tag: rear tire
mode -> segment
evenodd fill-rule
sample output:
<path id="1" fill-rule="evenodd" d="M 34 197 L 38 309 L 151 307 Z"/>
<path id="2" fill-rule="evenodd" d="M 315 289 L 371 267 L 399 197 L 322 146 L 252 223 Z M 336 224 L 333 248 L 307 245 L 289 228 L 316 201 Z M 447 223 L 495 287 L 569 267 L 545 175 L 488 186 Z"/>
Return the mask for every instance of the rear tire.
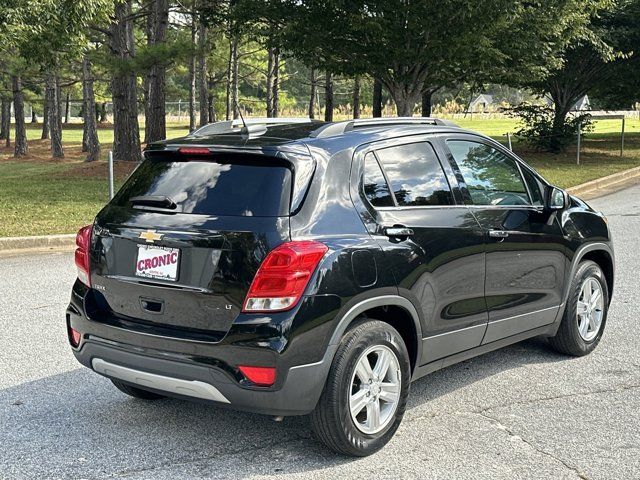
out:
<path id="1" fill-rule="evenodd" d="M 156 400 L 166 398 L 165 396 L 152 392 L 141 389 L 115 379 L 110 379 L 114 386 L 127 395 L 137 399 L 148 400 Z"/>
<path id="2" fill-rule="evenodd" d="M 595 349 L 602 337 L 606 322 L 609 303 L 609 295 L 607 283 L 601 268 L 594 261 L 583 261 L 579 265 L 571 284 L 567 303 L 559 329 L 555 336 L 548 340 L 554 350 L 567 355 L 578 356 L 585 356 Z"/>
<path id="3" fill-rule="evenodd" d="M 367 456 L 382 448 L 394 435 L 403 417 L 410 386 L 411 369 L 408 352 L 400 334 L 388 324 L 380 321 L 363 319 L 354 325 L 344 336 L 335 355 L 321 398 L 311 416 L 312 427 L 319 440 L 335 452 L 351 456 Z"/>

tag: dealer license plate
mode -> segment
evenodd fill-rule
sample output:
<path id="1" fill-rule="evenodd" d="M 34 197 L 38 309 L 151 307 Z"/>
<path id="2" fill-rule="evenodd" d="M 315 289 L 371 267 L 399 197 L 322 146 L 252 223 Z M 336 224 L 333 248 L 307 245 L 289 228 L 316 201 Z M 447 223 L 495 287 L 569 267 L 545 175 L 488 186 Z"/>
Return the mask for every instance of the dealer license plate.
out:
<path id="1" fill-rule="evenodd" d="M 178 266 L 180 251 L 178 248 L 173 248 L 151 245 L 138 245 L 138 253 L 135 268 L 135 275 L 142 277 L 175 281 L 177 280 Z"/>

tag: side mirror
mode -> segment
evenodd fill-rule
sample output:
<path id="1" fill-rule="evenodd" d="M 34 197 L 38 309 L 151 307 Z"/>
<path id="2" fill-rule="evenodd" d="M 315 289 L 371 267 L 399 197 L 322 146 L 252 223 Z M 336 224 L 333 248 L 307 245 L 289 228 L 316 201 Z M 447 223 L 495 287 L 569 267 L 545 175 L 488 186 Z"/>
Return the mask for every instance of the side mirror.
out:
<path id="1" fill-rule="evenodd" d="M 568 197 L 567 193 L 563 190 L 559 188 L 551 186 L 548 190 L 547 203 L 547 208 L 551 210 L 561 210 L 568 206 Z"/>

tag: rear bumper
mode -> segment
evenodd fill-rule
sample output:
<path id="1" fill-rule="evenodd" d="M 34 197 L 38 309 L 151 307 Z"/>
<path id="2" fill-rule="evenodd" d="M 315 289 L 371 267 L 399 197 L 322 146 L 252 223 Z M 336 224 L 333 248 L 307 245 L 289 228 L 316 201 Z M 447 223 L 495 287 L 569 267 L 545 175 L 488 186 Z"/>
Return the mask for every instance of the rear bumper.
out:
<path id="1" fill-rule="evenodd" d="M 67 326 L 81 333 L 81 343 L 71 350 L 80 363 L 102 375 L 169 396 L 220 404 L 236 409 L 277 416 L 308 414 L 314 409 L 321 395 L 331 364 L 333 348 L 318 340 L 328 336 L 330 321 L 294 336 L 289 327 L 286 338 L 276 322 L 265 322 L 265 316 L 254 316 L 240 325 L 235 325 L 219 342 L 179 338 L 166 334 L 160 329 L 145 329 L 143 325 L 134 330 L 124 324 L 108 323 L 87 313 L 88 291 L 80 282 L 76 282 L 66 314 Z M 260 387 L 247 380 L 238 369 L 239 365 L 276 367 L 276 381 L 272 387 Z M 326 311 L 321 306 L 331 311 L 335 298 L 314 298 L 302 303 L 299 310 L 288 312 L 304 323 L 308 315 L 314 316 Z M 326 318 L 333 318 L 329 312 Z"/>
<path id="2" fill-rule="evenodd" d="M 302 415 L 310 413 L 315 407 L 322 390 L 328 369 L 323 361 L 312 364 L 296 366 L 289 369 L 282 387 L 277 390 L 261 390 L 245 388 L 220 368 L 183 362 L 139 354 L 128 351 L 122 346 L 108 343 L 93 336 L 81 343 L 81 347 L 73 352 L 80 363 L 109 378 L 115 378 L 146 389 L 171 396 L 225 405 L 236 409 L 271 415 Z"/>
<path id="3" fill-rule="evenodd" d="M 228 399 L 217 389 L 209 383 L 196 380 L 181 379 L 169 376 L 156 374 L 135 369 L 108 362 L 100 358 L 96 357 L 91 362 L 92 368 L 97 372 L 110 378 L 116 378 L 135 385 L 142 386 L 158 391 L 162 391 L 177 395 L 183 395 L 217 402 L 230 403 Z"/>

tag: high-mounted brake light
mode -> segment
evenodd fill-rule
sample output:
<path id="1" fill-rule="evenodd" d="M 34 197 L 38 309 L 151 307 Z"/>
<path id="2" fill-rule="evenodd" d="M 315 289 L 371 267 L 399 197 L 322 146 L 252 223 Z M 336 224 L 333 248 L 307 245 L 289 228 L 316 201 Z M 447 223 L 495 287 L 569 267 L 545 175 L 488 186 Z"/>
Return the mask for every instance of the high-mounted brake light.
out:
<path id="1" fill-rule="evenodd" d="M 271 386 L 275 383 L 276 375 L 276 371 L 275 367 L 242 366 L 237 367 L 245 377 L 254 384 L 258 386 L 262 386 L 266 387 Z"/>
<path id="2" fill-rule="evenodd" d="M 243 312 L 268 312 L 288 310 L 297 304 L 318 264 L 328 250 L 327 246 L 319 242 L 313 241 L 293 241 L 282 244 L 270 252 L 260 266 L 254 278 L 244 303 Z"/>
<path id="3" fill-rule="evenodd" d="M 87 286 L 91 287 L 90 280 L 89 252 L 93 226 L 89 225 L 82 228 L 78 232 L 76 236 L 76 243 L 77 247 L 75 251 L 75 263 L 77 267 L 77 275 L 79 280 Z"/>
<path id="4" fill-rule="evenodd" d="M 206 155 L 210 153 L 210 149 L 203 147 L 183 147 L 178 149 L 178 152 L 183 155 Z"/>

